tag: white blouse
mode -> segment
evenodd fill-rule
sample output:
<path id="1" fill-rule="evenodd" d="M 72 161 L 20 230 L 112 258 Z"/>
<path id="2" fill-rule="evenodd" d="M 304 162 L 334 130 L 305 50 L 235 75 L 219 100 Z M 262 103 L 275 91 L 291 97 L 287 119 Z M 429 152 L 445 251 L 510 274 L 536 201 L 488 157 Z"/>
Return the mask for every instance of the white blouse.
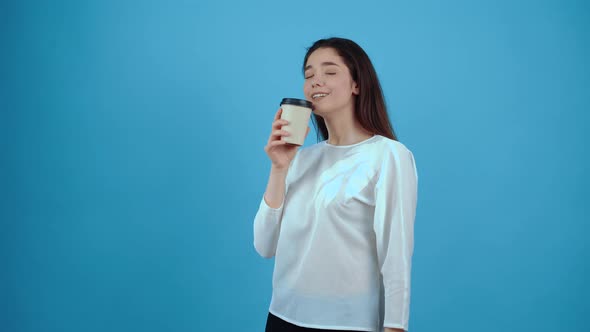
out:
<path id="1" fill-rule="evenodd" d="M 254 221 L 254 246 L 260 255 L 267 258 L 275 256 L 272 298 L 269 311 L 284 320 L 303 327 L 326 329 L 380 331 L 385 327 L 408 329 L 410 301 L 411 262 L 413 250 L 413 230 L 417 200 L 417 171 L 412 153 L 402 144 L 378 134 L 362 142 L 346 146 L 331 145 L 325 141 L 299 150 L 289 167 L 284 202 L 278 209 L 270 208 L 263 197 Z"/>

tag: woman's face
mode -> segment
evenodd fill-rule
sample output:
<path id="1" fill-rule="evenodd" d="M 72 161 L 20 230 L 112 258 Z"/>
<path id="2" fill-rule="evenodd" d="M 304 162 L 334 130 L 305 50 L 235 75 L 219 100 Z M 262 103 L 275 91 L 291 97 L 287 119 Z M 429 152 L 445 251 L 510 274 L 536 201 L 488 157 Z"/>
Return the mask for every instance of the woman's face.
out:
<path id="1" fill-rule="evenodd" d="M 354 99 L 358 92 L 358 85 L 353 81 L 348 68 L 342 59 L 333 48 L 319 48 L 310 55 L 305 66 L 305 71 L 304 94 L 307 100 L 312 101 L 314 108 L 314 112 L 320 115 L 334 111 L 348 108 L 354 111 Z"/>

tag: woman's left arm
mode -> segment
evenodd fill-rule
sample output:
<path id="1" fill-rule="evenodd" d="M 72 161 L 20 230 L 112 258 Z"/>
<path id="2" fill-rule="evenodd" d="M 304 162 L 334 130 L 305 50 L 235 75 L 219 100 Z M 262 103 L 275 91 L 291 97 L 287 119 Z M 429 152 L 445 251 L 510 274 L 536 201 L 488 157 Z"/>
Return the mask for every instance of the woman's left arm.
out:
<path id="1" fill-rule="evenodd" d="M 411 267 L 414 242 L 414 223 L 417 201 L 417 189 L 418 179 L 413 154 L 404 146 L 400 144 L 391 145 L 385 153 L 380 172 L 375 188 L 375 203 L 374 230 L 376 237 L 377 255 L 379 267 L 382 276 L 385 302 L 385 312 L 383 324 L 385 331 L 401 331 L 408 328 L 410 300 Z"/>

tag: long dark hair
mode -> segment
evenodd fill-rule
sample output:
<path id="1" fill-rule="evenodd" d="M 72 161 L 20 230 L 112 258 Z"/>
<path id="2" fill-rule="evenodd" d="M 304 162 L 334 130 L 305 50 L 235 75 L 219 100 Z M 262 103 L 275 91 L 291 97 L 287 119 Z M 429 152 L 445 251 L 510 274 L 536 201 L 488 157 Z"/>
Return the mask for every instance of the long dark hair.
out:
<path id="1" fill-rule="evenodd" d="M 371 61 L 365 51 L 357 44 L 351 40 L 336 37 L 327 39 L 320 39 L 307 49 L 303 64 L 303 73 L 309 57 L 316 50 L 320 48 L 332 48 L 342 57 L 349 70 L 353 80 L 357 83 L 359 90 L 359 94 L 355 99 L 355 106 L 354 113 L 357 120 L 364 129 L 374 134 L 378 134 L 391 139 L 397 140 L 395 133 L 388 116 L 382 90 L 376 73 Z M 318 141 L 323 140 L 327 140 L 329 135 L 324 119 L 320 116 L 313 114 L 312 120 L 316 128 L 316 133 Z"/>

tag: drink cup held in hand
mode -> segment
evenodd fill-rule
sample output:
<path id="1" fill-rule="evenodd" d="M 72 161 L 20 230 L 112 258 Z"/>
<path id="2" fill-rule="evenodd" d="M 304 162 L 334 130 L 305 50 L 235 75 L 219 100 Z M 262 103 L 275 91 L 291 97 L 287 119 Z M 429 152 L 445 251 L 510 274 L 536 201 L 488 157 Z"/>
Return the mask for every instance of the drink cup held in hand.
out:
<path id="1" fill-rule="evenodd" d="M 282 126 L 282 130 L 289 132 L 291 136 L 283 136 L 282 140 L 288 143 L 298 145 L 303 145 L 312 109 L 312 103 L 306 100 L 290 98 L 284 98 L 281 103 L 281 107 L 282 111 L 281 118 L 289 121 L 289 124 Z"/>

